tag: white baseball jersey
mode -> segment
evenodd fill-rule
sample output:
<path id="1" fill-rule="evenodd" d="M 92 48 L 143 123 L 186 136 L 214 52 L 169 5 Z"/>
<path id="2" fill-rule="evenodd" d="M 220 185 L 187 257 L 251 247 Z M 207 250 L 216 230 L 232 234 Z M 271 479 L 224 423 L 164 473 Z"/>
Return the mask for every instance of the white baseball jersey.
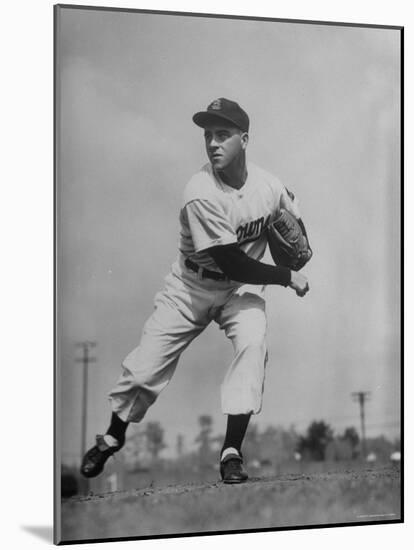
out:
<path id="1" fill-rule="evenodd" d="M 210 163 L 193 176 L 184 191 L 183 206 L 180 213 L 181 229 L 179 247 L 180 252 L 200 266 L 211 270 L 220 271 L 212 258 L 205 250 L 210 247 L 238 243 L 243 251 L 253 259 L 260 260 L 264 255 L 267 243 L 265 229 L 276 217 L 281 207 L 291 211 L 296 217 L 300 217 L 296 200 L 292 200 L 286 189 L 277 178 L 252 163 L 247 164 L 248 175 L 246 181 L 241 189 L 235 189 L 223 182 L 214 172 Z"/>

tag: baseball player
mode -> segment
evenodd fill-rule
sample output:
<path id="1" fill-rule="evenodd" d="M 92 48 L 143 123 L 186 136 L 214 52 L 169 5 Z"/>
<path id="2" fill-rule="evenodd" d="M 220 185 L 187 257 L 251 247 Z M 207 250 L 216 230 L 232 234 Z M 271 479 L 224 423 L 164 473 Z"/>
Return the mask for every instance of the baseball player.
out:
<path id="1" fill-rule="evenodd" d="M 235 102 L 222 97 L 212 102 L 207 109 L 192 116 L 194 123 L 203 129 L 206 150 L 209 162 L 191 178 L 184 191 L 180 219 L 179 254 L 165 281 L 165 288 L 155 296 L 155 309 L 143 327 L 140 344 L 123 360 L 121 376 L 109 395 L 112 408 L 112 417 L 105 435 L 96 435 L 96 444 L 84 456 L 80 471 L 85 477 L 93 477 L 101 473 L 108 458 L 122 448 L 129 423 L 140 422 L 161 391 L 166 387 L 175 371 L 181 352 L 214 320 L 233 345 L 234 355 L 221 386 L 221 410 L 227 417 L 227 428 L 220 456 L 220 472 L 224 483 L 241 483 L 248 477 L 243 467 L 242 444 L 251 415 L 261 411 L 265 369 L 267 360 L 264 285 L 274 284 L 292 288 L 298 296 L 304 296 L 309 289 L 307 278 L 302 274 L 280 265 L 270 265 L 260 262 L 267 245 L 266 230 L 282 209 L 294 215 L 304 230 L 296 199 L 275 177 L 247 160 L 246 153 L 249 137 L 249 119 L 247 113 Z"/>

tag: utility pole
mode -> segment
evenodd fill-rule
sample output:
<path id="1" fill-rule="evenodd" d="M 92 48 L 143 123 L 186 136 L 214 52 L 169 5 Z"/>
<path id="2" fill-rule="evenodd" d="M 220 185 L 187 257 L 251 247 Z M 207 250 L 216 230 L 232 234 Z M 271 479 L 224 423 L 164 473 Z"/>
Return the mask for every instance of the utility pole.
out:
<path id="1" fill-rule="evenodd" d="M 360 409 L 361 431 L 362 452 L 364 459 L 366 456 L 366 444 L 365 421 L 365 402 L 370 398 L 370 392 L 365 392 L 362 391 L 358 392 L 353 392 L 352 395 L 354 401 L 359 403 Z"/>
<path id="2" fill-rule="evenodd" d="M 81 358 L 76 359 L 76 362 L 83 363 L 83 384 L 82 407 L 81 434 L 81 457 L 83 457 L 86 451 L 86 439 L 87 417 L 88 389 L 88 368 L 90 363 L 96 362 L 96 358 L 90 356 L 90 349 L 96 347 L 96 343 L 89 341 L 85 341 L 77 344 L 77 348 L 78 347 L 82 348 L 83 354 Z"/>

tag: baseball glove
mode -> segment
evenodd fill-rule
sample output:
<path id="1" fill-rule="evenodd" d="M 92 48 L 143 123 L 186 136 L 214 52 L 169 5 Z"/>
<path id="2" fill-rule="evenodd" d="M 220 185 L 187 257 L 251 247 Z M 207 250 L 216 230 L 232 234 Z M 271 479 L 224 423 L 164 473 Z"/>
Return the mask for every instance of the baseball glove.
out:
<path id="1" fill-rule="evenodd" d="M 267 236 L 270 252 L 275 264 L 284 266 L 296 271 L 300 270 L 311 258 L 313 253 L 309 245 L 307 237 L 297 219 L 287 210 L 281 209 L 278 218 L 267 228 Z"/>

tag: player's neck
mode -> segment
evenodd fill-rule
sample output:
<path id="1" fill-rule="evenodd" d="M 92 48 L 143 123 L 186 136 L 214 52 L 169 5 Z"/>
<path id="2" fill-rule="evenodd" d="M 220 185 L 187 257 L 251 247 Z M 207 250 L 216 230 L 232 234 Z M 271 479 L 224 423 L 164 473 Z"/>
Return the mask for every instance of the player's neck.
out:
<path id="1" fill-rule="evenodd" d="M 241 156 L 243 157 L 237 158 L 235 162 L 228 166 L 222 171 L 218 171 L 218 175 L 223 182 L 227 185 L 232 187 L 235 189 L 240 189 L 245 184 L 248 175 L 246 159 L 245 155 Z"/>

